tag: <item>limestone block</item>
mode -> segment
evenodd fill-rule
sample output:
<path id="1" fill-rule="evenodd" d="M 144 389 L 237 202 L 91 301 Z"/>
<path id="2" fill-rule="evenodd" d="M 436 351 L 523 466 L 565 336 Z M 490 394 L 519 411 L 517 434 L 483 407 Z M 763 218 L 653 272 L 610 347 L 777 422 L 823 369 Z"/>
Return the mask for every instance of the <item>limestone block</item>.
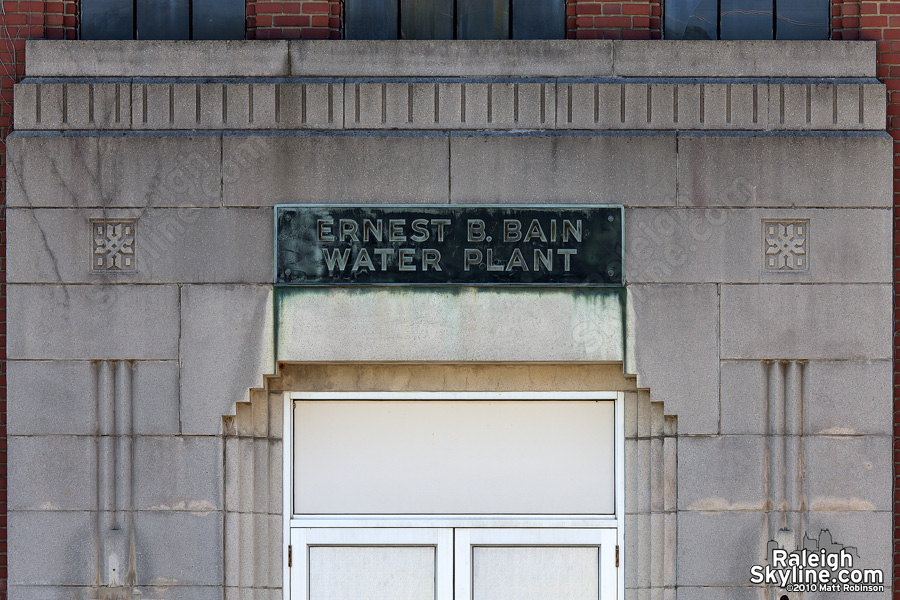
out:
<path id="1" fill-rule="evenodd" d="M 812 511 L 868 511 L 877 510 L 890 511 L 892 506 L 892 479 L 891 438 L 887 436 L 856 436 L 852 437 L 808 436 L 806 442 L 806 472 L 808 505 Z"/>
<path id="2" fill-rule="evenodd" d="M 127 83 L 46 83 L 29 82 L 17 84 L 15 88 L 15 130 L 42 129 L 69 130 L 74 129 L 124 129 L 131 125 L 130 99 L 131 95 L 131 85 Z"/>
<path id="3" fill-rule="evenodd" d="M 223 529 L 221 512 L 195 512 L 139 511 L 134 514 L 136 560 L 139 567 L 140 584 L 151 586 L 207 585 L 212 586 L 221 586 L 223 566 L 222 549 Z"/>
<path id="4" fill-rule="evenodd" d="M 447 202 L 447 138 L 395 136 L 327 137 L 315 135 L 291 137 L 226 137 L 224 141 L 225 205 L 270 206 L 278 202 L 353 203 L 374 202 L 394 203 L 411 202 Z"/>
<path id="5" fill-rule="evenodd" d="M 344 119 L 344 110 L 353 103 L 353 98 L 344 99 L 347 93 L 339 82 L 310 82 L 275 85 L 278 110 L 277 121 L 280 128 L 291 129 L 332 129 L 346 126 L 350 128 L 352 124 Z"/>
<path id="6" fill-rule="evenodd" d="M 875 44 L 863 42 L 833 44 L 828 41 L 720 41 L 614 41 L 615 76 L 701 77 L 875 77 Z"/>
<path id="7" fill-rule="evenodd" d="M 288 47 L 287 41 L 159 41 L 90 41 L 67 43 L 56 41 L 30 40 L 27 45 L 28 60 L 25 73 L 30 77 L 77 76 L 161 77 L 192 76 L 222 77 L 251 76 L 289 76 Z"/>
<path id="8" fill-rule="evenodd" d="M 215 435 L 221 432 L 221 416 L 233 413 L 234 403 L 248 401 L 249 388 L 262 385 L 262 375 L 274 372 L 272 294 L 270 287 L 226 285 L 206 286 L 187 285 L 182 287 L 181 302 L 181 413 L 183 432 L 187 434 Z"/>
<path id="9" fill-rule="evenodd" d="M 10 598 L 17 600 L 79 600 L 79 598 L 89 598 L 90 588 L 86 587 L 62 586 L 28 586 L 10 585 L 8 593 Z"/>
<path id="10" fill-rule="evenodd" d="M 221 204 L 221 140 L 215 137 L 33 137 L 20 133 L 7 137 L 9 160 L 8 168 L 9 206 L 48 207 L 118 207 L 217 206 Z"/>
<path id="11" fill-rule="evenodd" d="M 751 286 L 723 285 L 721 289 L 721 354 L 723 358 L 762 359 L 776 357 L 829 358 L 861 358 L 886 359 L 891 357 L 891 287 L 885 284 L 836 284 L 832 285 L 761 285 Z"/>
<path id="12" fill-rule="evenodd" d="M 94 548 L 93 539 L 90 533 L 95 525 L 91 513 L 78 511 L 57 512 L 53 511 L 10 511 L 8 517 L 8 582 L 11 586 L 22 585 L 90 585 L 94 580 L 94 568 L 93 564 Z"/>
<path id="13" fill-rule="evenodd" d="M 133 423 L 134 433 L 140 435 L 164 435 L 178 434 L 180 430 L 179 412 L 180 398 L 179 368 L 177 362 L 141 361 L 135 364 L 133 379 Z"/>
<path id="14" fill-rule="evenodd" d="M 95 507 L 96 484 L 97 480 L 96 465 L 96 444 L 93 438 L 77 436 L 38 436 L 30 437 L 10 436 L 8 440 L 9 454 L 14 460 L 9 461 L 9 480 L 8 505 L 10 510 L 58 511 L 63 510 L 89 510 Z"/>
<path id="15" fill-rule="evenodd" d="M 366 77 L 446 76 L 467 77 L 526 77 L 607 76 L 612 74 L 612 41 L 582 40 L 576 45 L 564 40 L 518 41 L 438 41 L 416 40 L 397 44 L 390 41 L 319 41 L 305 40 L 291 43 L 291 75 L 306 77 L 329 76 Z"/>
<path id="16" fill-rule="evenodd" d="M 91 435 L 96 429 L 96 403 L 90 363 L 86 361 L 12 361 L 7 361 L 8 429 L 9 436 L 58 434 Z"/>
<path id="17" fill-rule="evenodd" d="M 878 361 L 809 361 L 805 371 L 804 415 L 806 421 L 804 425 L 806 433 L 842 435 L 875 434 L 892 435 L 892 365 L 889 360 Z"/>
<path id="18" fill-rule="evenodd" d="M 663 402 L 667 414 L 678 415 L 678 434 L 716 433 L 718 429 L 718 295 L 715 285 L 651 285 L 635 284 L 628 287 L 628 358 L 625 371 L 638 374 L 638 386 L 650 388 L 654 402 Z"/>
<path id="19" fill-rule="evenodd" d="M 859 556 L 859 561 L 854 561 L 854 567 L 859 566 L 865 569 L 880 569 L 884 571 L 886 589 L 891 581 L 892 557 L 892 522 L 890 510 L 883 512 L 810 512 L 807 533 L 812 537 L 818 537 L 821 531 L 826 529 L 830 532 L 833 542 L 846 546 L 855 547 Z M 890 597 L 889 592 L 883 596 L 871 594 L 871 597 L 881 600 Z"/>
<path id="20" fill-rule="evenodd" d="M 725 436 L 703 437 L 684 436 L 679 439 L 678 456 L 678 509 L 683 510 L 698 510 L 703 511 L 764 510 L 767 502 L 765 486 L 766 469 L 766 438 L 762 436 L 727 435 Z"/>
<path id="21" fill-rule="evenodd" d="M 761 361 L 722 361 L 720 382 L 721 428 L 722 434 L 766 434 L 768 416 L 766 404 L 766 364 Z"/>
<path id="22" fill-rule="evenodd" d="M 213 209 L 168 208 L 141 211 L 137 224 L 137 236 L 134 248 L 137 271 L 117 276 L 128 282 L 195 282 L 262 283 L 272 279 L 272 215 L 269 209 L 218 208 Z M 91 218 L 128 219 L 138 216 L 135 211 L 90 209 L 9 209 L 8 229 L 17 243 L 10 245 L 10 282 L 60 282 L 96 283 L 101 276 L 91 271 L 90 254 L 92 246 Z"/>
<path id="23" fill-rule="evenodd" d="M 703 512 L 684 511 L 678 514 L 677 580 L 679 587 L 679 599 L 681 586 L 740 586 L 746 584 L 749 577 L 749 569 L 765 557 L 767 537 L 766 513 L 749 511 Z"/>
<path id="24" fill-rule="evenodd" d="M 883 133 L 873 132 L 826 136 L 781 136 L 742 134 L 726 136 L 700 135 L 685 133 L 679 135 L 678 164 L 678 205 L 683 206 L 784 207 L 868 207 L 889 208 L 891 204 L 891 139 Z"/>
<path id="25" fill-rule="evenodd" d="M 155 600 L 163 598 L 166 600 L 222 600 L 223 596 L 223 588 L 220 586 L 160 586 L 156 587 L 148 586 L 138 586 L 142 599 L 149 599 L 151 598 Z M 277 591 L 281 594 L 281 589 Z"/>
<path id="26" fill-rule="evenodd" d="M 720 600 L 723 598 L 727 598 L 731 600 L 770 600 L 770 592 L 766 587 L 762 586 L 740 587 L 696 587 L 678 586 L 678 600 Z"/>
<path id="27" fill-rule="evenodd" d="M 451 137 L 451 201 L 458 203 L 614 203 L 626 202 L 631 205 L 674 205 L 675 138 L 667 135 L 634 135 L 616 134 L 596 136 L 569 135 L 555 136 L 505 136 L 499 137 L 467 136 L 460 134 Z"/>
<path id="28" fill-rule="evenodd" d="M 136 436 L 135 441 L 135 509 L 140 510 L 169 511 L 213 511 L 222 509 L 222 450 L 223 442 L 220 437 L 191 437 L 187 436 L 167 437 Z"/>
<path id="29" fill-rule="evenodd" d="M 890 282 L 892 277 L 891 242 L 892 215 L 889 209 L 692 209 L 685 208 L 656 209 L 633 208 L 625 211 L 625 254 L 626 276 L 629 282 L 753 282 L 785 283 L 842 282 L 854 283 Z M 762 220 L 787 221 L 809 219 L 805 250 L 808 270 L 766 272 L 767 235 Z"/>
<path id="30" fill-rule="evenodd" d="M 545 290 L 537 291 L 460 289 L 452 293 L 423 289 L 370 289 L 361 294 L 358 290 L 306 288 L 281 291 L 278 300 L 278 360 L 294 361 L 384 360 L 389 361 L 612 361 L 622 359 L 621 315 L 618 292 L 588 292 L 573 295 L 570 291 Z"/>
<path id="31" fill-rule="evenodd" d="M 9 335 L 8 357 L 34 359 L 173 359 L 177 357 L 179 328 L 178 287 L 158 285 L 103 285 L 83 286 L 61 285 L 19 285 L 8 285 Z"/>

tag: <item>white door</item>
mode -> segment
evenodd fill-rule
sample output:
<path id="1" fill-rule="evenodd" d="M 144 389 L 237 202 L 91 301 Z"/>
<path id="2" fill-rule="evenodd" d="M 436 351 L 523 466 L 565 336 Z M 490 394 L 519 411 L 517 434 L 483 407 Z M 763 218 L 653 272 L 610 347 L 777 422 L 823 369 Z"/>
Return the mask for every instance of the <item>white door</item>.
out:
<path id="1" fill-rule="evenodd" d="M 290 396 L 285 424 L 288 447 L 285 484 L 286 538 L 290 540 L 291 566 L 285 571 L 291 600 L 614 600 L 619 596 L 618 544 L 622 497 L 620 481 L 621 447 L 617 394 L 435 393 L 400 394 L 396 393 L 297 393 Z"/>

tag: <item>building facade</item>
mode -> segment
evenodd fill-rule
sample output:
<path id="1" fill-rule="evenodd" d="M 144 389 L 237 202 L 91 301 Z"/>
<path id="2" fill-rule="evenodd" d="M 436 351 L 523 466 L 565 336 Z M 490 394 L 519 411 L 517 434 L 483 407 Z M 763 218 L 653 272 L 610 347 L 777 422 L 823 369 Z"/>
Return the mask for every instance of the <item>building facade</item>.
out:
<path id="1" fill-rule="evenodd" d="M 363 22 L 367 37 L 410 37 L 422 14 L 395 2 L 384 25 L 352 20 L 353 2 L 239 3 L 245 41 L 201 41 L 203 4 L 188 5 L 187 41 L 132 40 L 165 20 L 137 8 L 116 22 L 102 3 L 20 3 L 5 12 L 5 197 L 6 404 L 8 597 L 16 599 L 161 598 L 846 598 L 854 588 L 786 588 L 752 579 L 783 552 L 805 549 L 845 558 L 847 577 L 885 578 L 860 598 L 893 596 L 895 489 L 893 375 L 894 187 L 895 2 L 832 2 L 821 41 L 784 40 L 790 15 L 768 15 L 769 41 L 729 41 L 730 14 L 685 18 L 686 29 L 709 25 L 708 41 L 660 40 L 679 14 L 657 2 L 568 2 L 560 12 L 559 34 L 576 40 L 521 40 L 528 2 L 476 24 L 457 6 L 449 37 L 503 20 L 498 40 L 339 40 Z"/>

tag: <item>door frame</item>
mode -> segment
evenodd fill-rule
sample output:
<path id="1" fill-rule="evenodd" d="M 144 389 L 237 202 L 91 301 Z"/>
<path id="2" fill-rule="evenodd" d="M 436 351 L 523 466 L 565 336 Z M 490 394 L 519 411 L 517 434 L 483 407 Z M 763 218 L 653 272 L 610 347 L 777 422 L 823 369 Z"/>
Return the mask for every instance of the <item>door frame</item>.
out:
<path id="1" fill-rule="evenodd" d="M 289 564 L 289 550 L 293 530 L 300 528 L 416 528 L 437 529 L 441 528 L 494 529 L 508 528 L 529 529 L 549 528 L 566 529 L 597 529 L 614 530 L 619 550 L 617 564 L 617 598 L 624 598 L 625 549 L 624 536 L 625 513 L 624 432 L 624 392 L 598 391 L 530 392 L 513 391 L 493 392 L 417 392 L 413 391 L 395 392 L 376 391 L 318 392 L 291 391 L 284 393 L 283 418 L 283 586 L 285 600 L 301 600 L 291 598 L 291 568 Z M 614 402 L 615 412 L 615 514 L 611 515 L 428 515 L 332 515 L 295 517 L 293 513 L 293 401 L 298 400 L 380 400 L 608 400 Z"/>

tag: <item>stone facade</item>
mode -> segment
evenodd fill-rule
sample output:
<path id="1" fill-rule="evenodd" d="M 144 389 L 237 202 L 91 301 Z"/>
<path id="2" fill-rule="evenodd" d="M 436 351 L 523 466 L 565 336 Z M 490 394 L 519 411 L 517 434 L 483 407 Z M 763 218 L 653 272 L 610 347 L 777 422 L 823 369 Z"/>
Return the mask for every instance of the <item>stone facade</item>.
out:
<path id="1" fill-rule="evenodd" d="M 763 598 L 763 588 L 749 584 L 749 568 L 764 560 L 769 540 L 793 546 L 827 528 L 839 542 L 857 547 L 865 566 L 891 573 L 892 141 L 884 131 L 886 88 L 876 80 L 875 44 L 861 42 L 580 42 L 395 44 L 329 41 L 245 43 L 28 43 L 26 77 L 16 88 L 16 130 L 8 142 L 9 312 L 10 598 L 18 599 L 141 597 L 179 599 L 280 597 L 281 511 L 280 393 L 314 385 L 309 363 L 434 363 L 468 369 L 483 363 L 512 363 L 527 373 L 578 366 L 609 374 L 605 384 L 627 392 L 625 549 L 626 598 Z M 565 290 L 283 290 L 272 287 L 272 205 L 280 203 L 612 203 L 625 205 L 625 287 L 621 304 Z"/>

